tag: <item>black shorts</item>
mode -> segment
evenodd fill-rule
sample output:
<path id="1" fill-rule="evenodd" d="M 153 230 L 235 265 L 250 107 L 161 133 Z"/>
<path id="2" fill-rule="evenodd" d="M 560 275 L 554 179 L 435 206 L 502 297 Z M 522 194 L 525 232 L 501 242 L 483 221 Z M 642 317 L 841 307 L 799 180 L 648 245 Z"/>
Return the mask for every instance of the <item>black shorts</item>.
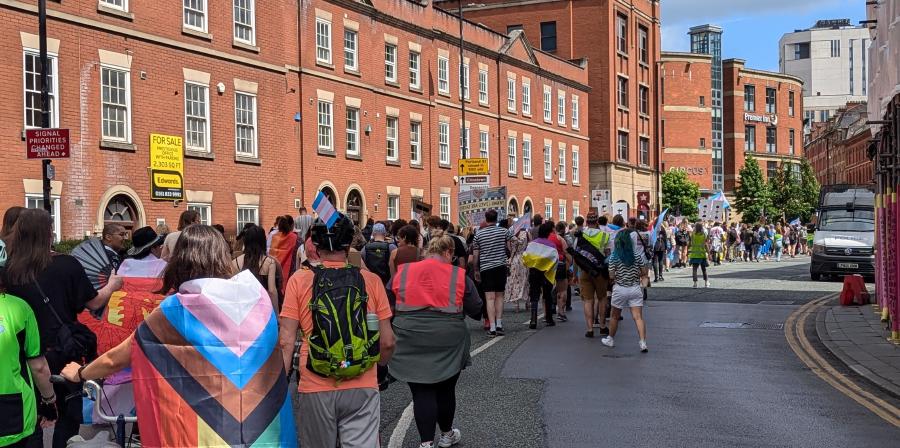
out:
<path id="1" fill-rule="evenodd" d="M 481 287 L 484 292 L 504 292 L 505 290 L 507 278 L 507 270 L 506 266 L 500 266 L 480 272 L 481 280 Z"/>
<path id="2" fill-rule="evenodd" d="M 568 273 L 566 268 L 566 264 L 563 262 L 558 262 L 556 272 L 556 281 L 565 280 L 568 278 Z"/>

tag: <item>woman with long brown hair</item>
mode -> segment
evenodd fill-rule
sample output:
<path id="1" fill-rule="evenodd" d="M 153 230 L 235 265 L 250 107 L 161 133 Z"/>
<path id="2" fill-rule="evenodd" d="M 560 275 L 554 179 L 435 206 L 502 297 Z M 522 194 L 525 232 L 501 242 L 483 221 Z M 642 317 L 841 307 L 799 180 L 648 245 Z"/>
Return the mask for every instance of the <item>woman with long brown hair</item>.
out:
<path id="1" fill-rule="evenodd" d="M 278 292 L 282 289 L 283 280 L 281 276 L 280 265 L 273 257 L 266 255 L 266 237 L 264 229 L 259 226 L 251 224 L 241 232 L 241 239 L 243 243 L 243 253 L 235 258 L 232 263 L 236 272 L 246 269 L 250 271 L 267 290 L 272 300 L 276 313 L 279 312 L 281 301 L 284 297 Z"/>
<path id="2" fill-rule="evenodd" d="M 213 227 L 202 225 L 190 225 L 182 231 L 172 257 L 163 274 L 162 294 L 170 294 L 124 342 L 85 366 L 71 363 L 61 372 L 69 381 L 78 382 L 106 377 L 128 366 L 132 366 L 135 401 L 138 415 L 154 416 L 140 422 L 143 445 L 166 447 L 203 445 L 201 438 L 220 438 L 229 446 L 290 446 L 296 442 L 292 416 L 283 415 L 289 395 L 277 338 L 277 321 L 269 296 L 249 271 L 234 276 L 227 243 Z M 204 414 L 229 413 L 231 403 L 242 403 L 241 412 L 231 414 L 227 420 L 199 422 Z M 236 374 L 234 366 L 243 362 L 254 363 L 255 370 L 244 370 Z M 196 428 L 199 424 L 205 428 L 202 435 Z M 282 425 L 272 425 L 273 419 L 278 419 Z M 266 418 L 246 418 L 262 415 Z"/>
<path id="3" fill-rule="evenodd" d="M 21 211 L 6 241 L 8 257 L 2 280 L 8 293 L 21 298 L 29 304 L 36 317 L 40 334 L 41 352 L 46 357 L 51 373 L 58 374 L 68 362 L 77 360 L 59 349 L 58 335 L 63 325 L 69 327 L 77 324 L 77 315 L 86 308 L 94 311 L 102 309 L 108 302 L 113 292 L 121 288 L 122 281 L 114 272 L 110 277 L 107 285 L 98 291 L 92 285 L 80 263 L 74 257 L 51 252 L 52 236 L 52 219 L 46 211 L 39 209 L 27 209 Z M 53 438 L 53 447 L 65 447 L 67 439 L 77 434 L 82 420 L 82 398 L 78 395 L 58 404 L 59 416 Z M 62 400 L 76 390 L 65 385 L 54 385 L 56 395 Z"/>
<path id="4" fill-rule="evenodd" d="M 422 251 L 418 246 L 419 234 L 415 227 L 410 225 L 405 225 L 396 233 L 396 239 L 397 249 L 391 252 L 389 260 L 391 275 L 395 274 L 399 266 L 406 263 L 415 262 L 420 260 L 422 255 Z"/>

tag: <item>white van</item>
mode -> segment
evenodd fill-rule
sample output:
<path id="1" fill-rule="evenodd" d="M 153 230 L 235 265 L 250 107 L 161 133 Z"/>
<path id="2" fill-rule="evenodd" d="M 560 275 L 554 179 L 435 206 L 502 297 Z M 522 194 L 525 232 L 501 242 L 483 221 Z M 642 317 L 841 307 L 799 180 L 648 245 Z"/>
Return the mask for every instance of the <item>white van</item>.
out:
<path id="1" fill-rule="evenodd" d="M 823 188 L 817 213 L 816 231 L 814 235 L 810 268 L 810 276 L 812 280 L 818 280 L 824 275 L 860 274 L 868 278 L 874 276 L 875 268 L 874 250 L 875 232 L 874 192 L 872 186 L 858 185 L 836 185 Z"/>

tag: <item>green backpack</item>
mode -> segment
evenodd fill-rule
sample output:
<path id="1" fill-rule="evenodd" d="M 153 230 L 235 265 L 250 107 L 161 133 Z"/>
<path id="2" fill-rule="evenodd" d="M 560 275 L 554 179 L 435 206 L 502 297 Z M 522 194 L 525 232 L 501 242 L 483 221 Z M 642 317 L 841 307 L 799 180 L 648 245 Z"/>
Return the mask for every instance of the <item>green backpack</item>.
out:
<path id="1" fill-rule="evenodd" d="M 367 371 L 380 360 L 379 331 L 376 318 L 372 329 L 367 319 L 367 300 L 365 282 L 358 267 L 349 266 L 341 268 L 315 267 L 311 301 L 309 305 L 312 314 L 313 328 L 307 339 L 309 349 L 307 368 L 320 376 L 334 378 L 339 382 L 343 380 L 357 377 Z"/>

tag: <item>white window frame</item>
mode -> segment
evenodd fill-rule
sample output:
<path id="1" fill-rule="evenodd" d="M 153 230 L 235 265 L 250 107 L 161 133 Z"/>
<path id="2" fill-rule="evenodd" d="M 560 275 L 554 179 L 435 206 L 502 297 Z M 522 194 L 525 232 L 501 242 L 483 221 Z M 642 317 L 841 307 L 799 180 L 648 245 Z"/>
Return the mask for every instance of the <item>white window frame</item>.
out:
<path id="1" fill-rule="evenodd" d="M 333 122 L 333 103 L 320 98 L 317 102 L 317 146 L 320 151 L 332 152 L 334 147 Z"/>
<path id="2" fill-rule="evenodd" d="M 253 158 L 258 158 L 258 104 L 257 95 L 245 92 L 235 91 L 235 151 L 238 156 Z M 249 123 L 240 123 L 241 115 L 238 109 L 238 102 L 239 96 L 249 97 L 251 108 L 249 112 L 251 116 Z M 237 149 L 240 147 L 240 139 L 238 130 L 240 125 L 249 128 L 252 134 L 250 142 L 251 150 L 242 152 Z"/>
<path id="3" fill-rule="evenodd" d="M 127 13 L 128 9 L 128 0 L 100 0 L 100 4 L 105 7 L 122 11 Z M 121 5 L 115 3 L 118 1 Z"/>
<path id="4" fill-rule="evenodd" d="M 316 62 L 327 64 L 332 64 L 332 24 L 330 21 L 317 17 L 315 21 L 316 45 Z"/>
<path id="5" fill-rule="evenodd" d="M 531 115 L 531 94 L 530 83 L 523 82 L 522 87 L 522 113 L 526 115 Z"/>
<path id="6" fill-rule="evenodd" d="M 449 144 L 450 138 L 449 123 L 443 121 L 439 123 L 439 134 L 438 138 L 439 156 L 439 164 L 442 165 L 449 166 L 450 162 L 450 157 Z"/>
<path id="7" fill-rule="evenodd" d="M 530 139 L 523 139 L 522 145 L 523 177 L 532 177 L 532 148 Z"/>
<path id="8" fill-rule="evenodd" d="M 580 112 L 579 97 L 576 95 L 572 95 L 571 104 L 571 127 L 574 129 L 580 129 L 580 118 L 579 116 Z"/>
<path id="9" fill-rule="evenodd" d="M 450 194 L 445 193 L 441 193 L 439 197 L 439 211 L 441 219 L 444 219 L 450 221 L 451 211 Z"/>
<path id="10" fill-rule="evenodd" d="M 385 119 L 386 155 L 386 160 L 393 162 L 399 161 L 398 135 L 399 131 L 399 118 L 394 116 L 387 116 Z"/>
<path id="11" fill-rule="evenodd" d="M 543 157 L 544 165 L 544 181 L 552 182 L 553 177 L 552 168 L 552 144 L 545 144 L 544 149 Z"/>
<path id="12" fill-rule="evenodd" d="M 572 184 L 576 185 L 580 184 L 580 148 L 574 147 L 571 149 L 572 155 Z"/>
<path id="13" fill-rule="evenodd" d="M 580 203 L 577 201 L 573 201 L 572 208 L 572 212 L 573 222 L 579 215 L 580 217 Z"/>
<path id="14" fill-rule="evenodd" d="M 558 91 L 557 98 L 557 124 L 560 126 L 566 126 L 566 95 L 564 91 Z"/>
<path id="15" fill-rule="evenodd" d="M 489 132 L 484 130 L 479 130 L 479 156 L 482 158 L 489 159 Z"/>
<path id="16" fill-rule="evenodd" d="M 389 82 L 396 83 L 398 78 L 397 67 L 398 48 L 397 45 L 389 43 L 385 43 L 384 48 L 385 81 Z"/>
<path id="17" fill-rule="evenodd" d="M 438 92 L 444 94 L 448 95 L 450 90 L 449 75 L 449 58 L 442 56 L 438 56 L 438 65 L 437 69 L 438 75 Z"/>
<path id="18" fill-rule="evenodd" d="M 543 94 L 543 103 L 544 121 L 548 123 L 552 123 L 552 90 L 545 87 Z"/>
<path id="19" fill-rule="evenodd" d="M 420 77 L 421 69 L 421 53 L 411 50 L 409 53 L 409 84 L 410 88 L 415 89 L 421 89 L 421 75 Z"/>
<path id="20" fill-rule="evenodd" d="M 200 224 L 205 225 L 212 225 L 211 204 L 207 203 L 187 203 L 187 210 L 192 210 L 198 212 L 200 217 Z M 236 229 L 240 232 L 241 228 Z"/>
<path id="21" fill-rule="evenodd" d="M 422 165 L 421 139 L 421 128 L 422 130 L 421 122 L 414 120 L 410 122 L 410 163 L 414 165 Z"/>
<path id="22" fill-rule="evenodd" d="M 545 221 L 553 218 L 553 203 L 551 202 L 545 202 L 545 215 L 544 217 Z"/>
<path id="23" fill-rule="evenodd" d="M 189 8 L 184 2 L 191 0 L 183 0 L 182 5 L 183 5 L 182 12 L 182 24 L 184 28 L 199 31 L 206 34 L 208 27 L 209 15 L 208 0 L 196 0 L 203 9 Z M 202 26 L 198 26 L 187 23 L 187 15 L 188 11 L 202 15 Z"/>
<path id="24" fill-rule="evenodd" d="M 566 222 L 567 212 L 567 203 L 561 200 L 558 204 L 558 215 L 557 217 L 558 221 L 562 222 Z"/>
<path id="25" fill-rule="evenodd" d="M 517 137 L 509 135 L 507 139 L 508 145 L 508 174 L 513 176 L 517 174 L 517 167 L 518 163 L 517 152 Z"/>
<path id="26" fill-rule="evenodd" d="M 58 242 L 61 241 L 61 236 L 60 195 L 51 195 L 51 207 L 53 211 L 52 215 L 54 235 L 54 242 Z M 43 195 L 39 194 L 25 194 L 25 200 L 24 207 L 27 208 L 43 209 Z M 34 201 L 34 207 L 31 207 L 30 201 Z"/>
<path id="27" fill-rule="evenodd" d="M 347 107 L 345 113 L 345 150 L 347 155 L 354 156 L 360 156 L 359 125 L 360 127 L 360 109 L 353 107 Z M 351 113 L 355 114 L 352 125 L 351 125 L 350 115 Z M 351 141 L 353 142 L 352 146 L 350 145 Z"/>
<path id="28" fill-rule="evenodd" d="M 236 210 L 236 218 L 237 230 L 240 231 L 245 223 L 249 222 L 253 222 L 254 224 L 259 225 L 259 206 L 253 205 L 237 205 Z M 241 211 L 246 211 L 251 212 L 254 220 L 241 220 Z"/>
<path id="29" fill-rule="evenodd" d="M 59 87 L 58 54 L 48 52 L 48 58 L 50 62 L 51 83 L 50 84 L 50 104 L 51 108 L 50 119 L 50 127 L 59 127 Z M 27 87 L 26 61 L 30 54 L 35 60 L 33 67 L 37 69 L 39 62 L 39 50 L 27 48 L 23 51 L 22 67 L 23 79 L 23 124 L 26 129 L 41 128 L 40 114 L 38 114 L 39 119 L 37 124 L 29 125 L 27 123 L 28 110 L 27 105 L 27 98 L 29 91 Z M 37 95 L 37 109 L 39 112 L 41 108 L 40 99 L 40 76 L 38 71 L 34 74 L 35 80 L 34 89 L 29 92 Z"/>
<path id="30" fill-rule="evenodd" d="M 399 219 L 400 197 L 399 195 L 387 195 L 387 204 L 386 211 L 388 220 L 395 220 Z"/>
<path id="31" fill-rule="evenodd" d="M 566 163 L 566 147 L 562 146 L 558 148 L 558 179 L 559 183 L 565 183 L 566 181 L 567 166 Z"/>
<path id="32" fill-rule="evenodd" d="M 101 87 L 101 136 L 104 141 L 111 141 L 127 143 L 132 143 L 132 131 L 131 126 L 132 122 L 131 113 L 131 97 L 130 74 L 130 69 L 116 66 L 101 64 L 101 73 L 100 77 Z M 104 99 L 103 71 L 119 72 L 124 74 L 124 104 L 108 103 L 112 107 L 125 107 L 124 118 L 124 137 L 115 137 L 106 135 L 104 123 L 105 119 L 104 110 L 108 104 Z"/>
<path id="33" fill-rule="evenodd" d="M 359 33 L 355 30 L 348 29 L 344 28 L 344 69 L 352 71 L 358 71 L 359 64 L 358 57 Z"/>
<path id="34" fill-rule="evenodd" d="M 184 101 L 185 109 L 185 149 L 190 151 L 203 152 L 207 153 L 211 151 L 211 128 L 210 105 L 209 86 L 204 84 L 188 81 L 184 81 L 185 89 Z M 190 138 L 187 138 L 188 129 L 189 129 L 188 123 L 190 118 L 198 119 L 202 117 L 196 116 L 188 117 L 188 97 L 187 93 L 189 86 L 200 88 L 204 93 L 204 114 L 203 118 L 205 122 L 204 127 L 204 146 L 194 146 L 190 145 Z"/>
<path id="35" fill-rule="evenodd" d="M 234 0 L 232 9 L 233 13 L 233 37 L 235 41 L 244 43 L 252 46 L 255 45 L 255 0 Z M 237 11 L 239 7 L 238 2 L 246 2 L 247 8 L 243 8 L 243 4 L 240 9 L 249 9 L 249 23 L 239 22 Z M 239 38 L 237 33 L 239 26 L 249 30 L 249 39 Z"/>
<path id="36" fill-rule="evenodd" d="M 470 101 L 470 68 L 469 64 L 465 63 L 461 65 L 460 72 L 460 98 L 466 101 Z"/>
<path id="37" fill-rule="evenodd" d="M 508 101 L 507 108 L 509 112 L 516 112 L 516 80 L 513 78 L 507 78 Z"/>
<path id="38" fill-rule="evenodd" d="M 488 105 L 489 101 L 488 92 L 488 70 L 479 70 L 479 103 L 482 105 Z"/>

